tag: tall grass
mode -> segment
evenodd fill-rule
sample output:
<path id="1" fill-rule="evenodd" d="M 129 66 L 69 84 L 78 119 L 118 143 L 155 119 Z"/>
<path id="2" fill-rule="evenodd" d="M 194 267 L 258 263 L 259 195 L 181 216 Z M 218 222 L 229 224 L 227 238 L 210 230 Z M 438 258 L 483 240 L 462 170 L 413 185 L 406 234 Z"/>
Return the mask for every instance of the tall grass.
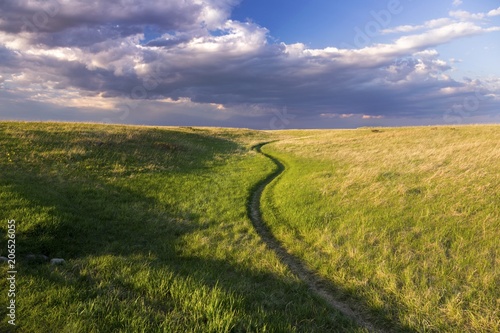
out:
<path id="1" fill-rule="evenodd" d="M 479 126 L 337 131 L 301 131 L 267 132 L 228 129 L 131 127 L 76 124 L 0 123 L 0 219 L 0 255 L 6 255 L 7 219 L 17 220 L 17 332 L 364 332 L 315 297 L 260 240 L 247 217 L 247 201 L 251 188 L 273 170 L 273 163 L 248 148 L 259 142 L 279 140 L 262 148 L 285 163 L 286 171 L 264 191 L 263 216 L 277 238 L 293 253 L 330 282 L 331 292 L 360 310 L 385 330 L 429 332 L 500 332 L 500 277 L 499 268 L 500 186 L 499 126 Z M 31 253 L 66 259 L 66 265 L 54 266 L 25 258 Z M 7 304 L 6 267 L 2 267 L 0 304 Z M 12 331 L 6 320 L 6 306 L 0 306 L 0 332 Z"/>
<path id="2" fill-rule="evenodd" d="M 0 123 L 0 219 L 0 255 L 6 255 L 7 218 L 17 220 L 17 332 L 277 332 L 362 331 L 312 295 L 304 284 L 289 272 L 259 239 L 246 215 L 246 204 L 250 189 L 271 171 L 273 163 L 248 149 L 252 145 L 273 135 L 254 131 L 195 128 L 148 128 L 78 124 Z M 6 315 L 7 294 L 6 267 L 2 267 L 0 283 L 0 332 L 11 332 Z M 29 253 L 66 259 L 66 265 L 52 266 L 45 262 L 27 260 Z"/>
<path id="3" fill-rule="evenodd" d="M 496 126 L 465 126 L 453 128 L 449 127 L 338 131 L 326 131 L 306 138 L 282 141 L 263 147 L 264 151 L 280 159 L 288 169 L 264 194 L 264 216 L 275 234 L 290 250 L 332 283 L 332 291 L 366 313 L 388 329 L 424 332 L 500 332 L 500 145 L 500 128 Z"/>

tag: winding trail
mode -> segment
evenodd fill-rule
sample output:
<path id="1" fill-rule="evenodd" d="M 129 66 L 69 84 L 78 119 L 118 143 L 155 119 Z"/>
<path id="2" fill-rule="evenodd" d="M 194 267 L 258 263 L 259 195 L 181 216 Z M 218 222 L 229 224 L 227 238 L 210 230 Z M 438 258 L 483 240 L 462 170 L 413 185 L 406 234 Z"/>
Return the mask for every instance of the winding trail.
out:
<path id="1" fill-rule="evenodd" d="M 331 283 L 322 278 L 306 267 L 304 263 L 298 258 L 288 252 L 286 248 L 276 239 L 263 219 L 260 207 L 260 203 L 263 191 L 267 185 L 268 185 L 282 173 L 285 171 L 285 166 L 276 158 L 261 151 L 262 146 L 273 142 L 265 142 L 252 147 L 252 149 L 263 155 L 273 161 L 277 168 L 274 172 L 270 174 L 263 180 L 256 184 L 251 193 L 247 207 L 248 215 L 252 222 L 255 229 L 268 248 L 274 251 L 280 259 L 290 270 L 294 274 L 305 283 L 306 283 L 311 290 L 333 308 L 337 310 L 360 326 L 365 328 L 372 332 L 379 332 L 371 323 L 367 321 L 345 303 L 336 300 L 330 292 L 324 287 Z"/>

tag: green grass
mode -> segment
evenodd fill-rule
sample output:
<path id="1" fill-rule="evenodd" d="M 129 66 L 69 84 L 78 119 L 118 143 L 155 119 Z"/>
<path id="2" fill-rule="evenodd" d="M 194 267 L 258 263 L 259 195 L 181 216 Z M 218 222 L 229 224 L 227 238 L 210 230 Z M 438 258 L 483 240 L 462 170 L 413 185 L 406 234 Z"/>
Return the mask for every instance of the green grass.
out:
<path id="1" fill-rule="evenodd" d="M 431 332 L 500 332 L 500 126 L 466 126 L 461 127 L 412 128 L 315 132 L 308 137 L 277 142 L 264 147 L 263 151 L 280 159 L 288 169 L 264 193 L 264 217 L 279 240 L 311 268 L 330 281 L 332 292 L 353 305 L 380 325 L 402 331 Z"/>
<path id="2" fill-rule="evenodd" d="M 82 124 L 3 122 L 0 131 L 0 255 L 7 255 L 7 219 L 16 219 L 17 332 L 365 332 L 316 297 L 280 261 L 259 238 L 247 216 L 247 203 L 251 189 L 275 169 L 273 162 L 249 148 L 260 142 L 276 141 L 261 148 L 284 163 L 286 171 L 265 189 L 262 202 L 263 216 L 277 238 L 314 271 L 329 281 L 328 289 L 384 330 L 415 332 L 500 332 L 500 241 L 500 126 L 478 126 L 335 131 L 286 131 L 268 132 L 230 129 L 141 127 Z M 0 332 L 14 331 L 7 321 L 7 267 L 2 267 L 0 281 Z M 66 259 L 66 265 L 57 266 L 25 259 L 31 253 Z"/>
<path id="3" fill-rule="evenodd" d="M 16 219 L 17 291 L 17 332 L 328 332 L 364 332 L 312 295 L 304 284 L 289 272 L 259 238 L 246 215 L 246 204 L 250 189 L 273 169 L 273 163 L 249 149 L 250 145 L 282 135 L 246 130 L 191 128 L 160 128 L 48 123 L 6 123 L 0 124 L 0 255 L 7 255 L 7 219 Z M 0 305 L 0 332 L 13 331 L 6 318 L 7 293 L 6 268 L 2 267 Z M 40 254 L 66 259 L 66 265 L 58 266 L 26 260 L 27 254 Z"/>

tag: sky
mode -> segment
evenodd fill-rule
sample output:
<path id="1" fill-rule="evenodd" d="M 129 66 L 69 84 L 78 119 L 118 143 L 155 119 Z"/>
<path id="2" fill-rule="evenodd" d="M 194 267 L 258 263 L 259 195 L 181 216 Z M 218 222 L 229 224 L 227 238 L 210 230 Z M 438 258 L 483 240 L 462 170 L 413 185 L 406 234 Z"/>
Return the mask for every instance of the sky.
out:
<path id="1" fill-rule="evenodd" d="M 3 0 L 0 4 L 0 120 L 49 120 L 173 126 L 215 126 L 266 129 L 315 128 L 352 128 L 368 126 L 400 126 L 479 123 L 500 123 L 500 1 L 446 0 L 353 0 L 347 1 L 311 0 L 305 1 L 263 0 Z"/>

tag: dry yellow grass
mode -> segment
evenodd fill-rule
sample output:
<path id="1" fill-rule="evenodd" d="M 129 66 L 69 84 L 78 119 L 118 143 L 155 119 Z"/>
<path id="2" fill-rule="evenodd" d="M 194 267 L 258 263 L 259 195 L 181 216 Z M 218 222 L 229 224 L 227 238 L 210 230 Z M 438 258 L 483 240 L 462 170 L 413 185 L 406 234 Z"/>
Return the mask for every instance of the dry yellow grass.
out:
<path id="1" fill-rule="evenodd" d="M 401 329 L 413 329 L 419 331 L 437 331 L 491 332 L 500 330 L 500 242 L 500 126 L 464 126 L 460 127 L 429 127 L 389 129 L 315 132 L 314 136 L 281 141 L 265 147 L 265 151 L 281 159 L 289 168 L 266 194 L 265 217 L 269 220 L 275 233 L 291 250 L 339 288 L 339 297 L 352 297 L 366 311 L 380 317 L 387 317 L 390 323 L 399 323 Z"/>

